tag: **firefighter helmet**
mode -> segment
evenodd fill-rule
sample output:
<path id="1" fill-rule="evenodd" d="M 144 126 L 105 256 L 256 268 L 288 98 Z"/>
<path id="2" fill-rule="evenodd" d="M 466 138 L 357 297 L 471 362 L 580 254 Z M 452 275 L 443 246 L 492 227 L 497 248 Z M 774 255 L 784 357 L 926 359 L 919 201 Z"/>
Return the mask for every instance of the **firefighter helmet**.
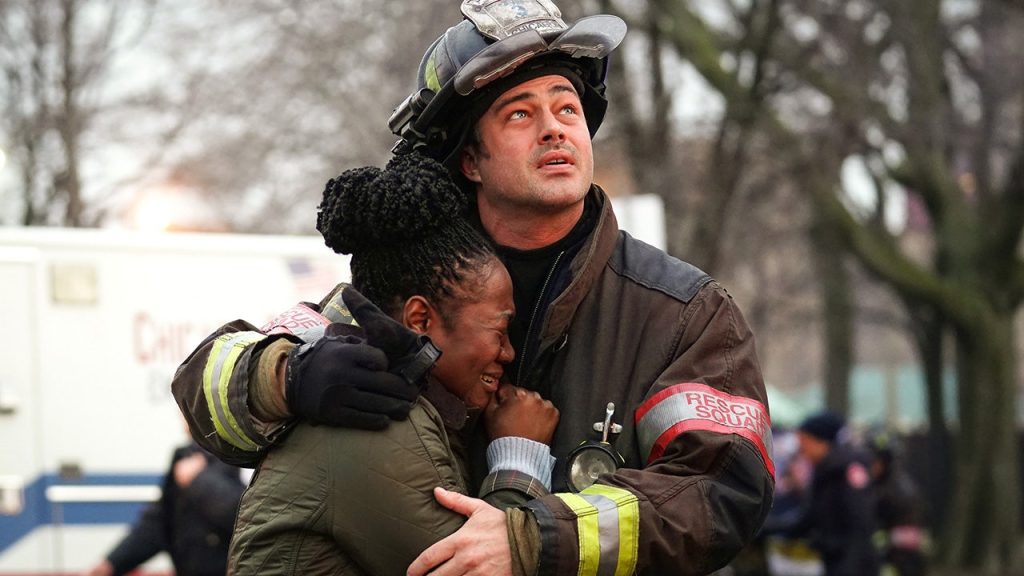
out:
<path id="1" fill-rule="evenodd" d="M 582 18 L 574 24 L 565 24 L 558 8 L 549 0 L 463 0 L 461 10 L 466 19 L 450 28 L 429 47 L 423 57 L 417 73 L 417 88 L 392 112 L 388 126 L 400 139 L 395 148 L 396 154 L 418 149 L 446 163 L 460 150 L 473 123 L 502 92 L 533 77 L 561 73 L 571 79 L 579 92 L 589 130 L 592 136 L 601 124 L 607 106 L 604 83 L 610 52 L 616 48 L 625 35 L 627 25 L 619 18 L 610 14 Z"/>

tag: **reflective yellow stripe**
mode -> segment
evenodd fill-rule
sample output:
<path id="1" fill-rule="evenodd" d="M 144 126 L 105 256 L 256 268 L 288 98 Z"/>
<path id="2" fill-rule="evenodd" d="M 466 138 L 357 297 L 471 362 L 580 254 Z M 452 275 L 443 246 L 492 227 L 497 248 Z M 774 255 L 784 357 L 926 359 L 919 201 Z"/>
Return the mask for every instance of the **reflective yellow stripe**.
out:
<path id="1" fill-rule="evenodd" d="M 583 498 L 575 494 L 561 493 L 556 495 L 563 500 L 577 516 L 577 523 L 579 539 L 579 563 L 578 576 L 596 576 L 600 565 L 600 558 L 601 552 L 599 540 L 599 529 L 597 509 Z"/>
<path id="2" fill-rule="evenodd" d="M 435 61 L 436 49 L 429 58 L 425 67 L 425 86 L 436 93 L 440 91 L 441 87 L 439 79 L 438 79 Z"/>
<path id="3" fill-rule="evenodd" d="M 637 563 L 639 540 L 639 506 L 637 496 L 630 491 L 607 485 L 595 484 L 580 492 L 584 494 L 602 496 L 611 500 L 616 504 L 618 515 L 618 551 L 616 562 L 615 576 L 627 576 L 633 574 Z"/>
<path id="4" fill-rule="evenodd" d="M 262 334 L 255 332 L 239 332 L 220 336 L 215 341 L 208 356 L 203 376 L 203 388 L 211 418 L 219 436 L 232 445 L 243 450 L 250 451 L 258 450 L 259 446 L 249 438 L 239 425 L 231 411 L 228 398 L 229 383 L 237 360 L 246 347 L 266 337 Z"/>

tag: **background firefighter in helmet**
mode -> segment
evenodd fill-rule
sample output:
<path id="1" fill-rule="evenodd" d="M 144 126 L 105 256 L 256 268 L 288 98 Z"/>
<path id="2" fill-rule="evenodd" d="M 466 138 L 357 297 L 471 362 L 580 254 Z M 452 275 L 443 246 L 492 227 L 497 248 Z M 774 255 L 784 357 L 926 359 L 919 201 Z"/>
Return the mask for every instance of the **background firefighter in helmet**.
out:
<path id="1" fill-rule="evenodd" d="M 626 34 L 622 20 L 601 14 L 566 25 L 551 2 L 536 0 L 463 1 L 464 21 L 451 28 L 428 49 L 420 65 L 417 89 L 396 110 L 389 125 L 401 138 L 396 154 L 416 150 L 444 161 L 475 201 L 473 214 L 498 251 L 512 278 L 517 316 L 508 330 L 518 355 L 505 372 L 512 382 L 550 398 L 561 414 L 550 448 L 557 461 L 552 480 L 555 493 L 503 512 L 482 501 L 448 493 L 438 494 L 443 504 L 470 516 L 464 528 L 429 549 L 409 569 L 419 575 L 442 563 L 444 574 L 552 574 L 577 573 L 706 574 L 724 565 L 759 528 L 770 507 L 773 488 L 770 421 L 752 334 L 728 292 L 703 272 L 619 231 L 606 194 L 594 184 L 591 139 L 605 114 L 604 79 L 610 53 Z M 211 445 L 226 457 L 251 462 L 287 423 L 277 422 L 289 414 L 347 425 L 338 404 L 311 409 L 304 398 L 321 396 L 323 387 L 364 389 L 361 374 L 345 380 L 300 382 L 285 395 L 272 367 L 288 353 L 267 359 L 267 351 L 282 339 L 256 333 L 243 339 L 229 366 L 217 359 L 208 340 L 181 367 L 174 383 L 176 397 Z M 622 457 L 623 467 L 578 493 L 568 492 L 567 457 L 581 441 L 592 440 L 610 402 L 617 406 L 611 443 Z M 203 372 L 210 365 L 227 388 L 223 419 L 207 407 L 219 401 L 203 389 Z M 347 348 L 328 361 L 338 366 L 356 364 Z M 509 474 L 502 482 L 523 481 L 523 474 Z"/>
<path id="2" fill-rule="evenodd" d="M 881 537 L 882 556 L 886 569 L 891 569 L 897 576 L 920 576 L 927 573 L 927 562 L 925 548 L 927 542 L 925 504 L 920 489 L 900 463 L 900 443 L 894 435 L 886 431 L 879 431 L 869 437 L 868 445 L 873 455 L 871 469 L 878 501 L 878 518 Z"/>
<path id="3" fill-rule="evenodd" d="M 867 452 L 840 440 L 840 433 L 846 423 L 840 415 L 827 411 L 808 417 L 798 428 L 801 455 L 813 463 L 814 469 L 807 506 L 800 517 L 789 523 L 767 527 L 766 531 L 790 537 L 807 537 L 814 548 L 821 554 L 826 576 L 876 576 L 880 570 L 878 554 L 873 543 L 873 535 L 877 527 L 875 496 L 869 470 L 871 457 Z"/>
<path id="4" fill-rule="evenodd" d="M 315 359 L 332 340 L 364 337 L 377 346 L 410 349 L 416 339 L 410 332 L 426 335 L 442 352 L 431 370 L 426 389 L 405 420 L 377 433 L 301 423 L 265 455 L 241 503 L 231 548 L 230 574 L 401 574 L 422 550 L 462 525 L 466 518 L 437 505 L 432 492 L 437 485 L 464 493 L 469 489 L 462 439 L 485 407 L 486 428 L 491 435 L 514 435 L 547 446 L 558 420 L 555 408 L 535 394 L 506 384 L 499 393 L 502 402 L 491 402 L 505 367 L 515 356 L 506 333 L 513 311 L 511 279 L 488 241 L 464 217 L 467 200 L 440 163 L 415 153 L 393 158 L 384 171 L 373 168 L 352 169 L 327 183 L 317 225 L 329 247 L 340 253 L 352 253 L 353 288 L 346 288 L 342 296 L 353 317 L 368 330 L 337 324 L 303 356 L 298 370 L 317 369 Z M 544 453 L 539 476 L 548 485 L 552 458 Z M 545 495 L 548 490 L 538 487 L 534 495 Z"/>

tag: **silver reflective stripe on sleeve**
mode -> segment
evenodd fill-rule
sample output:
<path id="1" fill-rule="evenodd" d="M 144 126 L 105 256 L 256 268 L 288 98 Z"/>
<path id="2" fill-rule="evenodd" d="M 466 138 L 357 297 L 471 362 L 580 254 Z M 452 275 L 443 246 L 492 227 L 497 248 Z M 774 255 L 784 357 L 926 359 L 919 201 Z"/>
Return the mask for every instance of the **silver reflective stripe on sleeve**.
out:
<path id="1" fill-rule="evenodd" d="M 639 537 L 639 506 L 637 497 L 627 490 L 607 485 L 594 484 L 578 494 L 560 493 L 556 495 L 576 514 L 579 552 L 578 576 L 627 576 L 634 573 L 638 557 Z"/>
<path id="2" fill-rule="evenodd" d="M 644 402 L 636 411 L 637 434 L 643 456 L 648 464 L 660 457 L 670 442 L 680 434 L 690 431 L 706 431 L 723 434 L 735 434 L 747 439 L 758 449 L 770 473 L 774 476 L 774 466 L 771 456 L 772 442 L 771 423 L 766 409 L 762 404 L 749 398 L 732 395 L 699 383 L 682 383 L 662 389 Z"/>

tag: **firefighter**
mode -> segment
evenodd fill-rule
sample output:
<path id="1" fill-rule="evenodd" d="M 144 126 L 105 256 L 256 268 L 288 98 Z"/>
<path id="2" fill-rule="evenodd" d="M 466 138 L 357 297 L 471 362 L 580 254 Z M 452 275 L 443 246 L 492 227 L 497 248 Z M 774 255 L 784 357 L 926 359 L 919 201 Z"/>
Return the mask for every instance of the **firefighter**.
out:
<path id="1" fill-rule="evenodd" d="M 517 355 L 506 374 L 512 382 L 552 400 L 561 417 L 550 448 L 556 459 L 552 493 L 505 512 L 476 499 L 441 491 L 439 501 L 470 518 L 459 531 L 425 551 L 410 567 L 409 574 L 422 574 L 441 565 L 444 574 L 706 574 L 726 564 L 758 530 L 770 507 L 774 486 L 770 418 L 753 336 L 739 309 L 725 289 L 705 273 L 619 231 L 607 194 L 593 183 L 592 139 L 606 112 L 605 81 L 610 55 L 626 34 L 625 24 L 616 16 L 598 15 L 567 24 L 551 0 L 464 0 L 461 9 L 464 19 L 435 40 L 421 59 L 415 90 L 396 109 L 388 125 L 400 138 L 395 154 L 417 150 L 444 162 L 476 202 L 474 218 L 495 244 L 512 277 L 517 315 L 509 331 Z M 289 340 L 237 322 L 215 333 L 186 360 L 174 380 L 174 395 L 212 447 L 229 459 L 252 462 L 296 416 L 338 425 L 385 425 L 387 418 L 403 416 L 397 387 L 369 418 L 374 403 L 316 405 L 302 400 L 335 388 L 367 389 L 369 363 L 353 360 L 366 350 L 339 350 L 332 363 L 353 367 L 350 378 L 304 380 L 284 394 L 275 366 L 289 361 Z M 496 481 L 511 491 L 531 485 L 527 473 L 512 471 Z M 505 448 L 500 438 L 474 452 L 500 455 Z"/>
<path id="2" fill-rule="evenodd" d="M 870 454 L 840 439 L 845 425 L 844 418 L 832 412 L 826 411 L 806 418 L 798 429 L 801 456 L 808 459 L 814 466 L 808 506 L 796 521 L 775 531 L 789 537 L 807 537 L 814 548 L 821 554 L 826 576 L 878 576 L 880 567 L 878 555 L 873 543 L 873 535 L 877 527 L 875 495 L 870 474 Z"/>
<path id="3" fill-rule="evenodd" d="M 867 444 L 873 455 L 871 469 L 878 500 L 878 516 L 883 560 L 887 568 L 900 576 L 921 576 L 927 573 L 926 544 L 928 540 L 925 525 L 925 505 L 920 489 L 901 464 L 899 456 L 901 449 L 899 440 L 892 433 L 882 430 L 871 435 Z"/>

